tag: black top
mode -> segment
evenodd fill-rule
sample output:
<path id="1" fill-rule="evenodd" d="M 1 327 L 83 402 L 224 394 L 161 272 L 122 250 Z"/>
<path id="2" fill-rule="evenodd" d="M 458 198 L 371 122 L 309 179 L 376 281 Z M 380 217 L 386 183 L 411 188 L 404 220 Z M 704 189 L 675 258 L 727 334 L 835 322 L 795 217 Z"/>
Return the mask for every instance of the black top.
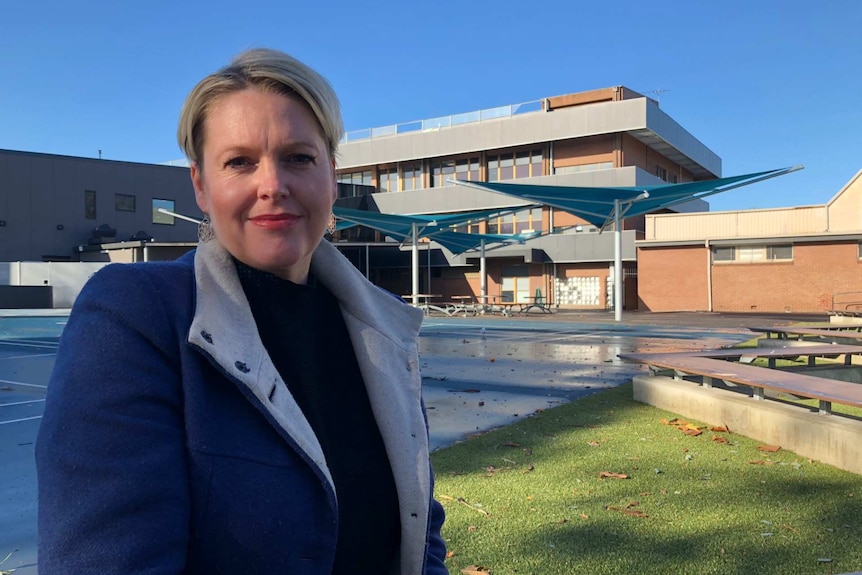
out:
<path id="1" fill-rule="evenodd" d="M 338 537 L 333 574 L 374 574 L 387 572 L 398 552 L 400 541 L 400 524 L 397 494 L 391 469 L 381 436 L 372 412 L 362 377 L 340 308 L 334 296 L 310 275 L 308 285 L 299 285 L 235 261 L 242 287 L 248 300 L 262 341 L 276 368 L 308 420 L 321 445 L 336 489 L 338 504 Z"/>

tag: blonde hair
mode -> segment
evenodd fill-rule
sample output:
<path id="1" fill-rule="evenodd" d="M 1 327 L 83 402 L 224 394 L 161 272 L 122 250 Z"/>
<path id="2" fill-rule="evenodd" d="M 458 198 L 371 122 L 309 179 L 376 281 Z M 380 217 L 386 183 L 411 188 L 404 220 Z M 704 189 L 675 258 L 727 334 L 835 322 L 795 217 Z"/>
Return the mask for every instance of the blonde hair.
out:
<path id="1" fill-rule="evenodd" d="M 338 98 L 328 81 L 316 71 L 285 53 L 269 49 L 252 49 L 239 54 L 226 66 L 202 79 L 191 91 L 184 102 L 180 116 L 177 134 L 178 143 L 190 162 L 200 164 L 205 137 L 204 127 L 209 112 L 216 101 L 224 95 L 250 88 L 254 88 L 291 97 L 298 97 L 306 103 L 316 117 L 328 146 L 331 157 L 335 157 L 344 130 Z"/>

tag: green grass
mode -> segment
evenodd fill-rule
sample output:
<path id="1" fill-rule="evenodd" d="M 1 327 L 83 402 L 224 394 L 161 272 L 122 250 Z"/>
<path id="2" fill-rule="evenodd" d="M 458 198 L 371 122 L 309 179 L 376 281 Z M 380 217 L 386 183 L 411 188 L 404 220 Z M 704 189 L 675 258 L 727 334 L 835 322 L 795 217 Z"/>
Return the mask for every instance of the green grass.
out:
<path id="1" fill-rule="evenodd" d="M 436 494 L 448 512 L 443 534 L 453 555 L 446 561 L 453 575 L 471 564 L 487 568 L 495 575 L 512 574 L 570 575 L 578 573 L 615 574 L 839 574 L 862 569 L 862 477 L 785 452 L 765 453 L 756 449 L 762 444 L 738 435 L 709 431 L 695 438 L 660 422 L 675 415 L 633 401 L 631 384 L 536 414 L 516 424 L 484 434 L 431 455 L 437 475 Z M 628 479 L 599 479 L 600 472 L 627 474 Z M 727 438 L 726 444 L 713 441 L 712 436 Z"/>

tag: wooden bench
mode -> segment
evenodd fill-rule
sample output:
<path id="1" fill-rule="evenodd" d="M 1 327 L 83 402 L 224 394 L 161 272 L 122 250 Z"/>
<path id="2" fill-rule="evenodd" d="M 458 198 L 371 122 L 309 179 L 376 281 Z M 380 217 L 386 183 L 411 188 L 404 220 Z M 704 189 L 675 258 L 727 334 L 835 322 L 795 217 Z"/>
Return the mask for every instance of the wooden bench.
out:
<path id="1" fill-rule="evenodd" d="M 751 331 L 759 333 L 765 333 L 767 339 L 795 339 L 800 340 L 804 337 L 816 337 L 823 340 L 834 342 L 842 340 L 862 340 L 862 333 L 857 326 L 846 325 L 844 326 L 810 328 L 812 327 L 752 327 L 746 328 Z"/>
<path id="2" fill-rule="evenodd" d="M 701 355 L 676 353 L 658 354 L 624 354 L 619 356 L 621 359 L 649 365 L 653 374 L 665 369 L 672 371 L 675 379 L 681 380 L 688 376 L 698 376 L 703 379 L 701 385 L 711 387 L 715 379 L 739 385 L 751 386 L 753 398 L 761 400 L 765 398 L 765 390 L 786 393 L 805 398 L 818 400 L 820 412 L 826 414 L 832 414 L 832 403 L 837 403 L 862 408 L 862 385 L 804 374 L 770 369 L 703 356 L 700 351 Z M 802 348 L 787 351 L 798 354 Z"/>
<path id="3" fill-rule="evenodd" d="M 848 366 L 852 364 L 852 355 L 862 355 L 862 346 L 830 344 L 813 346 L 784 348 L 730 348 L 714 350 L 644 354 L 624 354 L 619 356 L 629 361 L 645 363 L 644 358 L 683 356 L 712 358 L 749 363 L 756 358 L 766 358 L 769 368 L 774 368 L 777 359 L 793 359 L 803 356 L 807 357 L 807 364 L 810 368 L 815 365 L 817 358 L 835 358 L 840 355 L 844 355 L 843 364 Z"/>

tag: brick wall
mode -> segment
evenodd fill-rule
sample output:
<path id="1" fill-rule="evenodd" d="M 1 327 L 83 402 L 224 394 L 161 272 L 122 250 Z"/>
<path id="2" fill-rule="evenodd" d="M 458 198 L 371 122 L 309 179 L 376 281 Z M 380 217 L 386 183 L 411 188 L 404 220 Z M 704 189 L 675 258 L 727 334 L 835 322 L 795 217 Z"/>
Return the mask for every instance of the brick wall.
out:
<path id="1" fill-rule="evenodd" d="M 754 264 L 721 264 L 713 266 L 713 303 L 715 311 L 804 312 L 821 312 L 827 308 L 833 293 L 862 291 L 862 267 L 857 256 L 857 242 L 852 242 L 838 243 L 810 243 L 794 245 L 792 262 L 773 262 Z"/>
<path id="2" fill-rule="evenodd" d="M 828 308 L 833 293 L 862 292 L 862 265 L 858 257 L 857 242 L 836 243 L 805 243 L 793 245 L 793 261 L 776 261 L 757 263 L 717 263 L 712 266 L 713 312 L 781 312 L 812 313 L 821 312 Z M 700 311 L 709 309 L 708 295 L 707 252 L 703 246 L 638 249 L 639 309 L 655 311 Z"/>
<path id="3" fill-rule="evenodd" d="M 707 252 L 704 246 L 687 246 L 644 249 L 637 248 L 638 266 L 638 309 L 653 311 L 703 311 L 708 309 L 707 280 Z"/>

